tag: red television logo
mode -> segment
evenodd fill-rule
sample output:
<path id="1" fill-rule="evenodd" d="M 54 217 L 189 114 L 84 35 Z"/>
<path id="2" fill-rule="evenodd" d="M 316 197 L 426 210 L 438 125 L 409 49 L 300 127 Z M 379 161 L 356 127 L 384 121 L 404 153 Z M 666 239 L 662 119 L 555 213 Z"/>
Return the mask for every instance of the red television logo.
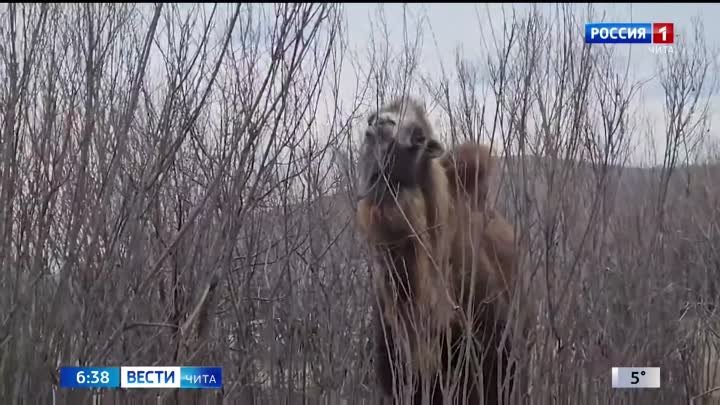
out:
<path id="1" fill-rule="evenodd" d="M 674 23 L 652 23 L 652 44 L 673 44 L 674 40 Z"/>

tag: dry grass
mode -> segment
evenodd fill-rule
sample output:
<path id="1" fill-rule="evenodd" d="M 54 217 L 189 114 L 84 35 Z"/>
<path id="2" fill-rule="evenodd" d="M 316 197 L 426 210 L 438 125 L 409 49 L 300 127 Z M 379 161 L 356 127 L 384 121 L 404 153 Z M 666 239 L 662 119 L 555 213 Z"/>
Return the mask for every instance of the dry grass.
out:
<path id="1" fill-rule="evenodd" d="M 223 392 L 105 390 L 102 403 L 363 404 L 373 402 L 377 391 L 371 365 L 370 291 L 367 248 L 354 230 L 354 127 L 376 104 L 406 91 L 429 101 L 440 130 L 448 142 L 472 139 L 490 142 L 514 157 L 498 173 L 496 205 L 528 238 L 523 263 L 525 295 L 535 297 L 540 309 L 533 348 L 526 362 L 530 391 L 518 393 L 517 403 L 568 404 L 702 403 L 711 397 L 720 404 L 717 370 L 720 215 L 717 166 L 699 164 L 694 157 L 715 136 L 706 120 L 716 83 L 712 52 L 701 37 L 689 37 L 686 46 L 658 66 L 665 102 L 664 159 L 651 169 L 622 167 L 633 143 L 649 136 L 637 106 L 637 90 L 645 84 L 633 82 L 608 48 L 586 47 L 574 29 L 589 17 L 566 5 L 546 16 L 535 12 L 508 18 L 500 37 L 482 37 L 483 60 L 446 64 L 444 77 L 427 77 L 418 66 L 416 33 L 408 32 L 406 44 L 390 44 L 381 28 L 372 31 L 372 64 L 346 49 L 342 7 L 335 5 L 276 5 L 208 5 L 65 5 L 8 4 L 0 7 L 0 404 L 90 404 L 92 393 L 57 388 L 57 368 L 66 365 L 223 365 Z M 610 366 L 660 366 L 664 382 L 661 390 L 620 391 L 610 389 Z M 359 86 L 353 100 L 340 100 L 341 72 L 348 70 Z"/>

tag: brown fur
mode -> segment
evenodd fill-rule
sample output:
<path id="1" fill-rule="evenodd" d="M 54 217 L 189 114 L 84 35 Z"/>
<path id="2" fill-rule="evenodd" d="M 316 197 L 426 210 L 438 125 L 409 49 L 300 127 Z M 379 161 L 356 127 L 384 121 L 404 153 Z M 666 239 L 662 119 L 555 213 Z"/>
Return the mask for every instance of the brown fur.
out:
<path id="1" fill-rule="evenodd" d="M 495 210 L 485 208 L 491 151 L 484 145 L 464 144 L 442 159 L 432 159 L 417 166 L 422 172 L 421 180 L 413 186 L 399 188 L 379 199 L 366 196 L 359 201 L 356 222 L 377 253 L 382 272 L 374 274 L 379 303 L 377 342 L 379 346 L 376 359 L 380 381 L 385 393 L 392 396 L 393 374 L 402 368 L 392 366 L 393 361 L 402 358 L 411 359 L 410 373 L 429 378 L 440 375 L 446 380 L 445 368 L 463 361 L 462 356 L 448 356 L 446 344 L 457 344 L 464 340 L 464 325 L 472 325 L 473 335 L 487 346 L 483 371 L 487 403 L 498 403 L 498 394 L 494 391 L 497 361 L 496 349 L 503 344 L 500 339 L 501 328 L 516 270 L 513 229 Z M 460 388 L 470 397 L 466 404 L 479 404 L 480 389 L 476 386 Z M 442 390 L 429 383 L 431 403 L 442 404 Z M 420 387 L 412 392 L 413 402 L 418 403 L 421 393 Z M 463 372 L 459 377 L 453 376 L 450 383 L 461 383 L 465 377 Z M 469 376 L 472 383 L 480 380 L 472 370 Z M 433 136 L 428 124 L 423 124 L 427 136 Z M 404 122 L 397 125 L 402 130 Z"/>
<path id="2" fill-rule="evenodd" d="M 485 206 L 489 185 L 488 180 L 491 174 L 491 165 L 492 161 L 490 149 L 487 145 L 472 143 L 465 143 L 456 147 L 442 162 L 447 174 L 451 192 L 457 197 L 464 197 L 472 203 L 474 208 L 483 209 Z"/>
<path id="3" fill-rule="evenodd" d="M 490 150 L 486 145 L 467 143 L 457 147 L 442 160 L 454 202 L 454 211 L 457 217 L 457 226 L 454 233 L 451 273 L 464 282 L 456 280 L 454 289 L 466 317 L 471 319 L 475 338 L 481 342 L 486 355 L 483 365 L 485 404 L 501 404 L 497 388 L 498 367 L 507 368 L 508 356 L 511 349 L 510 336 L 503 337 L 505 325 L 515 284 L 517 268 L 515 235 L 512 225 L 495 209 L 486 205 L 492 162 Z M 507 391 L 511 391 L 515 380 L 511 376 Z M 499 358 L 495 351 L 501 347 L 503 351 Z M 506 383 L 502 377 L 506 374 L 501 371 L 501 382 Z M 475 405 L 481 402 L 467 402 Z M 523 333 L 528 332 L 524 326 Z"/>
<path id="4" fill-rule="evenodd" d="M 517 269 L 515 233 L 511 224 L 498 212 L 494 208 L 487 206 L 487 197 L 493 161 L 490 149 L 486 144 L 465 143 L 458 146 L 443 159 L 442 163 L 447 176 L 451 194 L 455 201 L 456 206 L 455 210 L 460 213 L 460 223 L 469 223 L 469 227 L 480 232 L 480 243 L 488 257 L 492 262 L 493 269 L 487 270 L 500 272 L 497 287 L 504 289 L 507 293 L 514 285 L 514 275 Z M 461 246 L 468 241 L 469 235 L 460 228 L 453 245 Z"/>

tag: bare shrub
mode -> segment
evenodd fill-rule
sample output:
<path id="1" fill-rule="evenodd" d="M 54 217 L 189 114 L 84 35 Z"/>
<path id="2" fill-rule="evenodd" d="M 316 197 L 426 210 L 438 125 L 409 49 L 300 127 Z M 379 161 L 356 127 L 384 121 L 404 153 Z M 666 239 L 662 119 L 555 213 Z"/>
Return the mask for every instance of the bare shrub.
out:
<path id="1" fill-rule="evenodd" d="M 674 53 L 658 57 L 657 76 L 647 81 L 634 78 L 622 46 L 588 46 L 582 42 L 582 23 L 600 18 L 591 8 L 570 6 L 505 9 L 503 22 L 478 7 L 480 60 L 458 51 L 456 59 L 442 62 L 442 75 L 429 74 L 422 51 L 433 35 L 424 16 L 411 6 L 402 6 L 402 21 L 392 22 L 382 5 L 374 15 L 367 50 L 349 49 L 344 9 L 339 5 L 5 4 L 0 11 L 0 403 L 348 403 L 376 403 L 378 390 L 369 353 L 373 348 L 368 250 L 353 227 L 358 130 L 367 113 L 394 97 L 410 93 L 426 101 L 433 125 L 448 148 L 468 140 L 490 143 L 500 158 L 488 201 L 516 226 L 523 280 L 511 310 L 522 315 L 521 297 L 531 297 L 538 307 L 530 350 L 517 353 L 524 381 L 509 402 L 518 403 L 717 403 L 718 283 L 720 276 L 717 136 L 709 122 L 717 89 L 717 55 L 703 37 L 701 25 L 679 37 Z M 98 393 L 58 388 L 58 367 L 69 365 L 219 365 L 224 367 L 224 388 L 220 392 L 173 390 L 105 390 Z M 610 388 L 610 366 L 660 366 L 663 390 L 619 391 Z M 663 120 L 643 115 L 644 91 L 662 98 Z M 652 160 L 635 164 L 645 147 Z"/>

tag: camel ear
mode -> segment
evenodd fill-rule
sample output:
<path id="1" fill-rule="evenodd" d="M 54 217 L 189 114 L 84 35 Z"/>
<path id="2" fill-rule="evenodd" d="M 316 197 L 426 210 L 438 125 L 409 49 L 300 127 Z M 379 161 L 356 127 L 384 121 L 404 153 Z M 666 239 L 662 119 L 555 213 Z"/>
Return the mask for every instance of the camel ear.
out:
<path id="1" fill-rule="evenodd" d="M 445 150 L 441 143 L 434 139 L 429 139 L 426 144 L 425 151 L 426 155 L 430 158 L 439 158 L 443 156 L 445 152 Z"/>

